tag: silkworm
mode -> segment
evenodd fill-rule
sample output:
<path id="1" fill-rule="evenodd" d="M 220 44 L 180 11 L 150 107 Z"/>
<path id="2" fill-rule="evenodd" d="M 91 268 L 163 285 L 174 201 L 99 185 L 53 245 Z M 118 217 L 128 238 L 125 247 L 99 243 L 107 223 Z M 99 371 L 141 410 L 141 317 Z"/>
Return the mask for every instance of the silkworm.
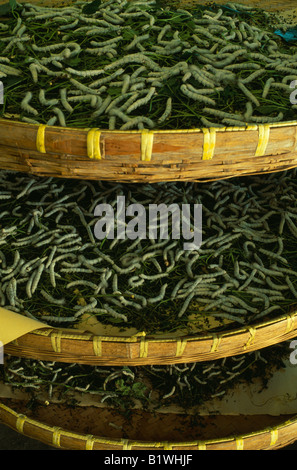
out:
<path id="1" fill-rule="evenodd" d="M 204 109 L 203 107 L 203 112 L 208 113 L 206 114 L 211 114 L 215 116 L 219 117 L 223 119 L 227 118 L 228 119 L 238 119 L 240 120 L 243 116 L 239 114 L 230 113 L 215 109 L 206 107 Z"/>
<path id="2" fill-rule="evenodd" d="M 44 263 L 41 263 L 38 268 L 34 277 L 32 280 L 31 291 L 32 296 L 36 290 L 41 277 L 43 271 L 45 267 Z"/>
<path id="3" fill-rule="evenodd" d="M 199 93 L 195 92 L 195 88 L 190 85 L 184 84 L 182 84 L 180 88 L 183 93 L 190 98 L 196 100 L 196 101 L 200 101 L 211 106 L 215 106 L 216 104 L 215 100 L 212 99 Z"/>
<path id="4" fill-rule="evenodd" d="M 171 390 L 168 394 L 163 395 L 162 399 L 165 399 L 171 397 L 173 395 L 174 395 L 176 388 L 174 385 Z"/>
<path id="5" fill-rule="evenodd" d="M 134 128 L 136 124 L 142 123 L 146 124 L 148 128 L 153 128 L 154 126 L 154 121 L 151 120 L 151 119 L 144 116 L 139 116 L 131 119 L 120 127 L 121 130 L 128 130 Z"/>
<path id="6" fill-rule="evenodd" d="M 267 97 L 272 84 L 275 80 L 273 77 L 270 77 L 266 82 L 264 86 L 262 94 L 262 98 L 266 98 Z"/>
<path id="7" fill-rule="evenodd" d="M 71 113 L 73 112 L 73 108 L 72 107 L 69 103 L 67 99 L 67 92 L 66 88 L 62 88 L 64 89 L 60 89 L 60 94 L 61 102 L 66 111 L 70 112 Z M 61 118 L 60 121 L 61 123 Z"/>
<path id="8" fill-rule="evenodd" d="M 242 80 L 238 80 L 237 83 L 238 86 L 240 90 L 244 93 L 246 97 L 258 107 L 260 106 L 259 100 L 255 97 L 255 95 L 248 90 Z"/>
<path id="9" fill-rule="evenodd" d="M 148 301 L 149 304 L 160 302 L 162 300 L 163 300 L 168 284 L 166 283 L 164 284 L 163 284 L 161 288 L 160 293 L 159 295 L 153 298 L 149 298 Z"/>
<path id="10" fill-rule="evenodd" d="M 52 110 L 57 116 L 59 120 L 60 125 L 64 127 L 66 127 L 66 123 L 65 116 L 62 110 L 57 107 L 54 107 Z"/>
<path id="11" fill-rule="evenodd" d="M 129 114 L 136 109 L 146 104 L 152 97 L 155 93 L 156 90 L 155 87 L 151 87 L 145 97 L 138 100 L 131 104 L 126 111 L 127 113 L 128 114 Z"/>
<path id="12" fill-rule="evenodd" d="M 97 94 L 97 91 L 92 89 L 90 86 L 88 86 L 84 85 L 76 80 L 77 79 L 70 78 L 69 81 L 79 90 L 88 94 Z"/>
<path id="13" fill-rule="evenodd" d="M 30 107 L 29 103 L 33 97 L 33 96 L 32 92 L 27 92 L 24 98 L 21 102 L 21 108 L 30 113 L 35 115 L 36 116 L 39 114 L 37 110 L 31 106 Z"/>
<path id="14" fill-rule="evenodd" d="M 64 298 L 60 299 L 57 299 L 53 297 L 43 289 L 41 289 L 40 292 L 42 295 L 47 301 L 56 305 L 64 305 L 66 301 L 65 300 Z"/>

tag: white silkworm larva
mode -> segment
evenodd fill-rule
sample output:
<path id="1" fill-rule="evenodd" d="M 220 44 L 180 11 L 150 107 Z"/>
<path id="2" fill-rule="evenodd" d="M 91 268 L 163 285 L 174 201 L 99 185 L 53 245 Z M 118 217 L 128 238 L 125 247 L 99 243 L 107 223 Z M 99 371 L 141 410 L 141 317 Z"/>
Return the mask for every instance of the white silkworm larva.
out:
<path id="1" fill-rule="evenodd" d="M 98 95 L 97 94 L 98 92 L 89 87 L 85 85 L 84 85 L 76 80 L 72 78 L 69 79 L 70 83 L 71 83 L 79 90 L 85 93 L 92 94 Z"/>
<path id="2" fill-rule="evenodd" d="M 4 64 L 0 64 L 0 71 L 6 73 L 8 75 L 18 76 L 21 75 L 22 72 L 19 70 L 11 66 L 6 65 Z"/>
<path id="3" fill-rule="evenodd" d="M 206 114 L 211 114 L 215 116 L 219 117 L 223 119 L 225 118 L 230 119 L 240 120 L 244 117 L 243 116 L 239 114 L 235 114 L 229 113 L 215 109 L 206 107 L 204 109 L 203 107 L 203 112 L 208 113 Z"/>
<path id="4" fill-rule="evenodd" d="M 227 71 L 237 70 L 241 70 L 248 69 L 248 70 L 253 69 L 257 70 L 261 69 L 261 66 L 259 64 L 250 62 L 241 62 L 243 63 L 230 64 L 225 67 Z"/>
<path id="5" fill-rule="evenodd" d="M 29 105 L 29 101 L 32 99 L 33 95 L 31 92 L 27 92 L 25 97 L 22 101 L 21 104 L 21 108 L 30 113 L 35 115 L 36 116 L 39 114 L 37 110 L 31 106 Z"/>
<path id="6" fill-rule="evenodd" d="M 155 93 L 156 90 L 155 87 L 151 87 L 149 90 L 149 91 L 145 97 L 138 100 L 131 104 L 127 110 L 126 109 L 127 114 L 131 113 L 133 111 L 139 107 L 140 107 L 146 104 L 152 97 Z"/>
<path id="7" fill-rule="evenodd" d="M 264 69 L 259 69 L 254 72 L 246 78 L 244 79 L 242 79 L 242 83 L 246 84 L 249 83 L 255 79 L 262 75 L 266 72 Z"/>
<path id="8" fill-rule="evenodd" d="M 60 89 L 60 94 L 61 102 L 66 111 L 71 112 L 69 113 L 73 112 L 73 108 L 72 107 L 69 103 L 67 99 L 67 92 L 66 88 L 62 88 L 64 89 Z"/>
<path id="9" fill-rule="evenodd" d="M 163 300 L 168 284 L 167 283 L 163 285 L 162 286 L 159 295 L 153 298 L 148 299 L 148 303 L 156 303 L 162 300 Z"/>
<path id="10" fill-rule="evenodd" d="M 120 318 L 127 322 L 128 320 L 126 316 L 126 315 L 118 313 L 107 304 L 104 304 L 104 308 L 115 318 Z"/>
<path id="11" fill-rule="evenodd" d="M 57 116 L 59 120 L 59 122 L 62 127 L 66 127 L 66 122 L 64 114 L 59 108 L 55 107 L 54 106 L 53 111 Z"/>
<path id="12" fill-rule="evenodd" d="M 23 121 L 30 124 L 40 124 L 40 122 L 36 120 L 29 118 L 25 116 L 22 116 L 21 119 Z"/>
<path id="13" fill-rule="evenodd" d="M 64 69 L 72 74 L 77 75 L 83 77 L 92 77 L 98 75 L 100 75 L 104 73 L 104 70 L 100 69 L 96 70 L 86 70 L 84 71 L 80 70 L 76 70 L 70 67 L 66 67 L 68 68 Z"/>
<path id="14" fill-rule="evenodd" d="M 246 125 L 246 122 L 244 121 L 237 120 L 228 118 L 224 118 L 221 123 L 232 126 L 237 126 L 242 127 Z"/>
<path id="15" fill-rule="evenodd" d="M 144 116 L 138 116 L 140 117 L 136 117 L 130 120 L 126 123 L 122 125 L 120 129 L 123 130 L 128 130 L 133 128 L 140 123 L 145 123 L 149 128 L 153 128 L 154 127 L 154 123 L 151 119 Z"/>
<path id="16" fill-rule="evenodd" d="M 60 299 L 56 299 L 49 294 L 43 289 L 41 289 L 40 292 L 45 299 L 51 303 L 53 303 L 57 305 L 62 305 L 66 302 L 64 298 Z"/>
<path id="17" fill-rule="evenodd" d="M 48 120 L 46 125 L 51 126 L 52 126 L 56 123 L 57 119 L 57 116 L 54 116 Z"/>
<path id="18" fill-rule="evenodd" d="M 244 93 L 246 97 L 258 107 L 260 106 L 260 104 L 257 98 L 249 91 L 241 80 L 238 80 L 237 84 L 240 90 Z"/>
<path id="19" fill-rule="evenodd" d="M 204 103 L 213 106 L 217 105 L 216 104 L 215 100 L 200 94 L 195 91 L 194 87 L 192 87 L 190 86 L 192 85 L 182 84 L 180 88 L 183 93 L 190 98 L 194 100 L 203 102 Z"/>
<path id="20" fill-rule="evenodd" d="M 136 36 L 130 44 L 125 47 L 125 50 L 129 51 L 130 50 L 134 48 L 138 44 L 142 41 L 149 39 L 150 35 L 148 34 L 144 34 L 146 35 L 138 36 L 138 37 Z"/>
<path id="21" fill-rule="evenodd" d="M 168 394 L 163 395 L 162 399 L 165 399 L 171 397 L 173 395 L 174 395 L 176 388 L 174 385 L 171 390 Z"/>
<path id="22" fill-rule="evenodd" d="M 45 97 L 45 90 L 43 89 L 42 88 L 39 92 L 39 100 L 42 105 L 47 106 L 53 106 L 57 105 L 59 101 L 56 99 L 47 100 Z"/>
<path id="23" fill-rule="evenodd" d="M 40 69 L 39 68 L 37 64 L 30 64 L 29 67 L 30 73 L 31 71 L 32 78 L 34 83 L 38 83 L 38 73 Z"/>
<path id="24" fill-rule="evenodd" d="M 172 110 L 172 99 L 170 96 L 167 100 L 165 109 L 162 115 L 158 120 L 159 123 L 161 123 L 165 121 L 169 116 Z"/>
<path id="25" fill-rule="evenodd" d="M 139 64 L 145 65 L 149 68 L 156 71 L 162 71 L 160 66 L 154 61 L 148 57 L 141 53 L 136 53 L 134 54 L 130 54 L 107 65 L 103 68 L 107 71 L 121 66 L 122 65 L 130 64 L 131 63 L 141 63 Z"/>

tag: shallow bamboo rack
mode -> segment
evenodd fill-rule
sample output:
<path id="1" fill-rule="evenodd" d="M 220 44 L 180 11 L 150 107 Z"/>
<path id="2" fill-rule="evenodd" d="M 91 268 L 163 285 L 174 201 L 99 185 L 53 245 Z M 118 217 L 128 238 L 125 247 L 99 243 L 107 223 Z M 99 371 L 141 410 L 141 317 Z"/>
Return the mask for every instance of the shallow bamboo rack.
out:
<path id="1" fill-rule="evenodd" d="M 43 176 L 124 182 L 146 182 L 153 183 L 167 181 L 208 181 L 248 175 L 283 171 L 297 166 L 297 122 L 289 122 L 241 127 L 199 129 L 168 131 L 119 131 L 78 129 L 29 124 L 0 119 L 0 168 Z M 100 141 L 99 157 L 94 158 L 93 151 L 88 151 L 88 144 L 96 139 Z"/>
<path id="2" fill-rule="evenodd" d="M 74 362 L 93 365 L 114 365 L 118 366 L 131 365 L 148 365 L 198 362 L 217 359 L 246 353 L 261 349 L 296 337 L 297 325 L 297 312 L 273 320 L 216 334 L 212 333 L 189 336 L 168 337 L 147 337 L 143 335 L 113 337 L 109 336 L 96 336 L 92 333 L 52 328 L 36 330 L 23 336 L 4 346 L 4 352 L 14 356 L 44 360 L 70 363 Z"/>
<path id="3" fill-rule="evenodd" d="M 133 410 L 128 423 L 123 416 L 109 408 L 89 407 L 71 407 L 55 404 L 36 406 L 33 411 L 26 408 L 27 402 L 11 399 L 2 399 L 0 405 L 0 422 L 28 437 L 35 439 L 56 448 L 71 450 L 107 450 L 120 451 L 159 450 L 163 451 L 186 450 L 194 451 L 201 450 L 266 450 L 279 449 L 294 442 L 297 429 L 297 415 L 271 416 L 267 415 L 249 416 L 222 416 L 200 417 L 198 424 L 193 426 L 190 416 L 171 413 L 151 413 L 141 410 Z M 126 434 L 124 439 L 121 430 L 106 425 L 111 421 L 119 427 L 123 426 Z"/>
<path id="4" fill-rule="evenodd" d="M 258 125 L 248 125 L 244 127 L 206 128 L 166 131 L 111 131 L 104 129 L 80 129 L 28 124 L 0 118 L 0 168 L 24 172 L 42 176 L 132 182 L 193 181 L 208 181 L 239 176 L 287 170 L 297 166 L 297 121 Z M 295 0 L 281 1 L 261 1 L 261 8 L 280 13 L 294 10 Z M 200 0 L 181 0 L 181 6 L 207 3 Z M 60 2 L 48 0 L 44 1 L 32 0 L 32 2 L 44 5 L 60 5 Z M 242 4 L 259 7 L 258 2 L 243 0 Z M 227 3 L 221 0 L 219 4 Z"/>
<path id="5" fill-rule="evenodd" d="M 144 132 L 115 131 L 87 129 L 78 129 L 26 124 L 0 118 L 0 168 L 42 175 L 86 179 L 116 180 L 126 182 L 213 179 L 227 178 L 232 176 L 277 171 L 297 166 L 297 122 L 269 124 L 244 128 L 195 129 L 187 130 Z M 95 336 L 90 333 L 75 333 L 57 328 L 50 328 L 30 333 L 5 346 L 5 351 L 14 355 L 66 362 L 77 362 L 95 364 L 133 365 L 204 361 L 260 349 L 294 337 L 297 329 L 296 313 L 278 317 L 272 321 L 215 334 L 211 333 L 181 337 L 162 337 L 154 338 L 147 336 L 117 337 Z M 294 7 L 294 0 L 283 2 L 261 2 L 261 8 L 286 12 Z M 89 150 L 95 141 L 100 142 L 100 159 L 90 158 Z M 35 3 L 56 5 L 60 2 L 31 0 Z M 258 6 L 257 2 L 243 0 L 242 4 Z M 206 2 L 194 0 L 200 5 Z M 153 138 L 152 147 L 147 145 Z"/>

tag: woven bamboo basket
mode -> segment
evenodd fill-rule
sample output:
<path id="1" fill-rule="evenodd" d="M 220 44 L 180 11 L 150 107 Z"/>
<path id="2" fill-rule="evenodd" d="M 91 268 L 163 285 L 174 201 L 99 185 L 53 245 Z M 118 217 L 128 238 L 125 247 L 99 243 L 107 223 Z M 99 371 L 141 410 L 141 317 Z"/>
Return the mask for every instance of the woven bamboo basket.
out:
<path id="1" fill-rule="evenodd" d="M 181 450 L 270 450 L 279 449 L 294 442 L 296 438 L 297 426 L 297 415 L 272 416 L 268 415 L 248 416 L 217 416 L 201 417 L 196 425 L 191 424 L 191 417 L 172 413 L 151 413 L 140 410 L 133 410 L 128 420 L 111 408 L 87 407 L 69 407 L 65 405 L 55 404 L 36 406 L 33 411 L 26 408 L 26 402 L 13 399 L 2 399 L 0 405 L 0 421 L 4 424 L 22 434 L 56 448 L 72 450 L 107 450 L 118 451 L 129 450 L 133 451 L 146 450 L 162 451 Z M 123 438 L 121 427 L 125 428 L 125 438 Z M 107 425 L 112 422 L 114 426 Z"/>
<path id="2" fill-rule="evenodd" d="M 223 129 L 195 129 L 179 131 L 133 132 L 65 128 L 40 126 L 0 119 L 0 168 L 42 175 L 67 177 L 71 178 L 131 181 L 156 181 L 210 179 L 225 178 L 237 175 L 277 171 L 297 166 L 297 122 L 255 126 L 244 129 L 233 128 Z M 219 333 L 208 332 L 189 336 L 165 336 L 150 337 L 140 333 L 134 336 L 97 336 L 92 333 L 66 330 L 51 327 L 29 333 L 6 345 L 5 352 L 17 356 L 76 363 L 123 365 L 161 364 L 204 361 L 243 353 L 269 346 L 296 336 L 297 324 L 296 319 L 297 311 L 265 322 Z M 280 2 L 262 2 L 260 7 L 273 11 L 277 10 L 288 11 L 294 7 L 294 0 Z M 89 158 L 88 151 L 100 139 L 100 159 Z M 240 3 L 257 6 L 257 2 L 244 0 Z M 60 2 L 45 1 L 41 4 L 51 4 Z M 153 151 L 148 154 L 148 147 Z M 206 2 L 194 0 L 201 4 Z"/>
<path id="3" fill-rule="evenodd" d="M 119 366 L 124 365 L 147 365 L 200 362 L 238 355 L 257 350 L 288 340 L 296 336 L 297 326 L 297 311 L 269 322 L 229 331 L 219 334 L 206 334 L 174 337 L 174 336 L 147 337 L 141 334 L 133 336 L 97 336 L 92 333 L 54 328 L 41 329 L 28 333 L 9 343 L 4 347 L 5 353 L 20 357 L 71 363 L 73 362 L 94 365 L 106 364 Z"/>
<path id="4" fill-rule="evenodd" d="M 287 170 L 297 166 L 297 121 L 258 125 L 249 125 L 245 127 L 207 128 L 166 131 L 111 131 L 103 129 L 80 129 L 28 124 L 0 118 L 0 169 L 14 170 L 42 176 L 133 182 L 190 181 L 208 181 L 239 176 Z M 261 1 L 261 8 L 271 11 L 283 12 L 294 9 L 294 0 L 288 0 L 280 2 Z M 183 7 L 189 4 L 206 4 L 202 0 L 189 1 L 185 0 L 180 2 Z M 242 4 L 259 6 L 257 1 L 241 0 Z M 41 4 L 60 4 L 56 1 L 45 1 Z M 32 0 L 33 3 L 41 3 L 40 0 Z M 219 0 L 218 4 L 227 3 Z"/>

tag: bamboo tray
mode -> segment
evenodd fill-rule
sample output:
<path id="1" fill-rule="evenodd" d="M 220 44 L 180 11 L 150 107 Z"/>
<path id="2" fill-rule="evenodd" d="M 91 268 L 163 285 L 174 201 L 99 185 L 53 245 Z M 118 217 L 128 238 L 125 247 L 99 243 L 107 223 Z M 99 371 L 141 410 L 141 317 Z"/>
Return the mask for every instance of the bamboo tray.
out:
<path id="1" fill-rule="evenodd" d="M 103 129 L 80 129 L 28 124 L 0 118 L 0 168 L 45 176 L 129 182 L 194 181 L 209 181 L 238 176 L 283 171 L 297 166 L 297 121 L 258 125 L 250 125 L 245 127 L 207 128 L 166 131 L 111 131 Z M 261 8 L 272 11 L 285 12 L 294 8 L 294 0 L 281 1 L 261 1 Z M 181 6 L 207 3 L 200 0 L 181 0 Z M 60 5 L 57 1 L 32 0 L 32 3 L 39 3 L 43 5 Z M 241 0 L 242 4 L 258 7 L 258 1 Z M 227 2 L 220 0 L 219 4 Z"/>
<path id="2" fill-rule="evenodd" d="M 247 328 L 240 328 L 216 334 L 212 333 L 189 336 L 169 336 L 151 337 L 141 334 L 133 336 L 97 336 L 92 333 L 57 328 L 48 328 L 35 330 L 20 337 L 4 346 L 4 352 L 18 357 L 33 358 L 41 360 L 94 365 L 105 365 L 128 366 L 202 362 L 242 354 L 261 349 L 296 337 L 297 325 L 297 312 L 270 321 L 251 326 Z"/>
<path id="3" fill-rule="evenodd" d="M 241 176 L 288 170 L 297 166 L 297 122 L 287 122 L 239 127 L 179 130 L 173 131 L 116 131 L 88 129 L 79 129 L 30 124 L 0 119 L 0 168 L 43 176 L 122 182 L 142 183 L 146 182 L 153 183 L 168 181 L 209 181 Z M 93 142 L 101 142 L 97 146 L 97 158 L 94 157 Z"/>
<path id="4" fill-rule="evenodd" d="M 271 416 L 267 415 L 249 416 L 219 416 L 201 417 L 194 425 L 189 416 L 171 413 L 151 413 L 140 410 L 134 410 L 128 418 L 110 408 L 86 407 L 69 407 L 65 405 L 51 404 L 47 406 L 43 404 L 35 406 L 33 411 L 26 408 L 27 402 L 11 399 L 2 399 L 0 405 L 0 421 L 4 424 L 20 433 L 56 448 L 72 450 L 129 450 L 133 451 L 144 450 L 191 450 L 262 450 L 279 449 L 296 441 L 297 419 L 296 415 Z M 125 438 L 122 437 L 123 431 L 124 427 Z"/>

